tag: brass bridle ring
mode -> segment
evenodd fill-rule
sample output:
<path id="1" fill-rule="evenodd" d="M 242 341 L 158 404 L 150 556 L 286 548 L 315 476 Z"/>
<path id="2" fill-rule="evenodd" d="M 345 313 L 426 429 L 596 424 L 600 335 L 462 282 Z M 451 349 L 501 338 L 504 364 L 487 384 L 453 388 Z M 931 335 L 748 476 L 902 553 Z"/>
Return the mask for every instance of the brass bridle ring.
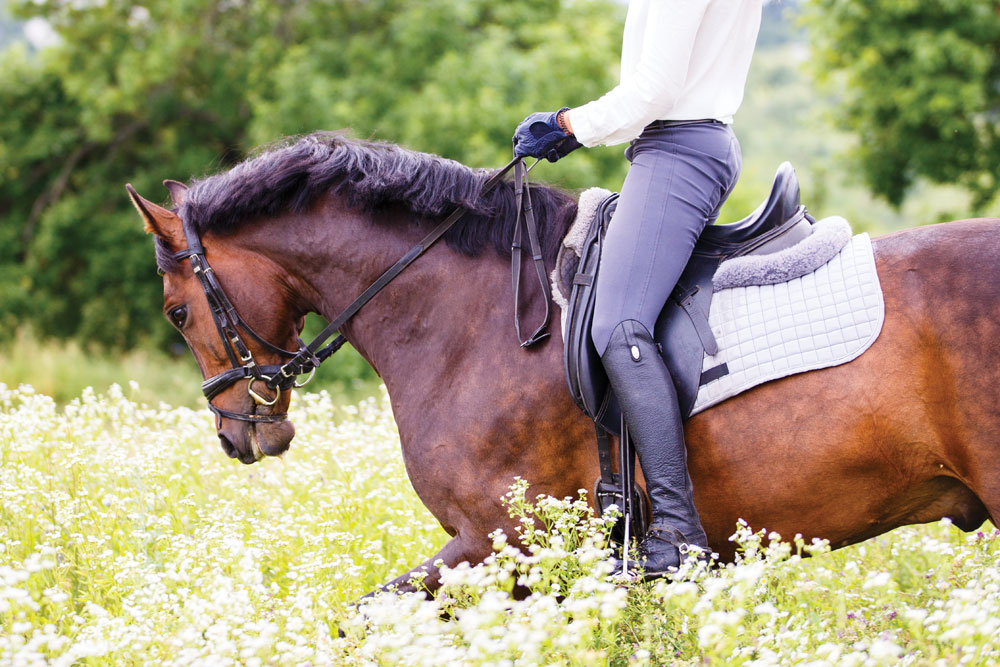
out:
<path id="1" fill-rule="evenodd" d="M 281 393 L 280 387 L 274 387 L 276 394 L 274 398 L 269 401 L 263 396 L 253 390 L 253 383 L 259 379 L 267 382 L 271 380 L 271 378 L 264 376 L 260 378 L 250 378 L 248 386 L 248 393 L 258 405 L 269 406 L 273 406 L 280 399 Z"/>

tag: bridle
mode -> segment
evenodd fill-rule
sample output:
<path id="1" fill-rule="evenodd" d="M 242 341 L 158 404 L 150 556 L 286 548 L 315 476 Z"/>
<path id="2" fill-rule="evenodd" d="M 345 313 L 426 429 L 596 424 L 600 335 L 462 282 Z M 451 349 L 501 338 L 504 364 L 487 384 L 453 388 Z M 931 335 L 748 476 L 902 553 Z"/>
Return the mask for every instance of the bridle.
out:
<path id="1" fill-rule="evenodd" d="M 305 386 L 312 378 L 316 369 L 347 342 L 338 330 L 369 301 L 410 264 L 428 249 L 469 211 L 460 206 L 378 278 L 307 345 L 297 336 L 299 350 L 292 352 L 272 344 L 257 333 L 240 315 L 224 291 L 207 259 L 197 229 L 185 219 L 183 226 L 187 248 L 173 254 L 176 260 L 189 260 L 206 296 L 216 328 L 232 367 L 204 381 L 201 388 L 220 428 L 222 417 L 253 423 L 270 423 L 287 421 L 287 413 L 275 414 L 242 413 L 225 410 L 212 404 L 212 399 L 237 382 L 248 378 L 247 392 L 257 406 L 271 407 L 277 403 L 283 391 Z M 514 168 L 517 215 L 512 254 L 515 325 L 521 347 L 528 347 L 548 337 L 546 330 L 550 317 L 550 294 L 526 175 L 538 162 L 526 168 L 522 158 L 515 158 L 487 180 L 481 189 L 480 196 L 484 196 L 495 188 L 510 170 Z M 545 320 L 527 340 L 521 340 L 518 301 L 521 254 L 521 214 L 528 231 L 530 248 L 545 299 Z M 281 365 L 259 365 L 240 333 L 241 329 L 265 349 L 289 360 Z M 257 382 L 277 393 L 269 400 L 254 388 Z M 323 345 L 334 333 L 338 334 L 331 343 Z M 308 373 L 306 380 L 300 383 L 297 378 Z"/>
<path id="2" fill-rule="evenodd" d="M 254 389 L 255 382 L 268 383 L 282 367 L 275 365 L 259 366 L 240 333 L 241 329 L 266 349 L 285 358 L 293 358 L 298 354 L 272 344 L 257 333 L 240 315 L 224 291 L 207 259 L 197 231 L 191 223 L 183 221 L 183 228 L 188 248 L 173 254 L 177 261 L 189 259 L 194 275 L 198 278 L 209 305 L 215 326 L 232 367 L 202 382 L 202 392 L 208 400 L 208 406 L 217 415 L 217 425 L 221 427 L 221 417 L 256 423 L 267 423 L 287 420 L 287 414 L 253 414 L 232 412 L 213 405 L 212 399 L 233 384 L 243 379 L 249 379 L 248 392 L 257 405 L 272 406 L 280 399 L 281 387 L 275 387 L 276 396 L 270 401 Z M 304 345 L 299 338 L 300 348 Z M 308 381 L 298 386 L 304 386 Z"/>

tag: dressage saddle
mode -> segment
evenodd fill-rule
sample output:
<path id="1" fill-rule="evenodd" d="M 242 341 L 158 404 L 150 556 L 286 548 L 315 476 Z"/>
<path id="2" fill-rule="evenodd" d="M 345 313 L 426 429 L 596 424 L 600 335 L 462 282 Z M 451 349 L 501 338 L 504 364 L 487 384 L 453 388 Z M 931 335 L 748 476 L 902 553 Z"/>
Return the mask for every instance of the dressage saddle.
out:
<path id="1" fill-rule="evenodd" d="M 713 294 L 712 278 L 722 261 L 734 257 L 775 253 L 795 245 L 811 234 L 815 221 L 801 204 L 798 182 L 792 164 L 785 162 L 779 167 L 769 196 L 750 216 L 736 223 L 707 226 L 699 239 L 687 266 L 657 321 L 654 335 L 676 387 L 682 416 L 690 417 L 700 385 L 729 374 L 725 364 L 703 370 L 704 357 L 718 353 L 718 346 L 708 320 Z M 608 434 L 620 435 L 624 429 L 620 409 L 608 381 L 590 333 L 603 241 L 617 204 L 618 194 L 612 194 L 599 205 L 596 214 L 590 222 L 579 258 L 575 250 L 564 247 L 557 262 L 557 271 L 568 294 L 564 331 L 564 356 L 566 377 L 574 402 L 596 423 L 602 476 L 595 491 L 595 500 L 602 511 L 608 504 L 623 502 L 621 477 L 611 474 Z M 628 504 L 637 508 L 633 531 L 643 530 L 642 504 L 636 492 Z M 632 460 L 619 449 L 619 468 L 632 477 Z"/>
<path id="2" fill-rule="evenodd" d="M 769 197 L 750 216 L 736 223 L 707 226 L 698 241 L 687 266 L 657 321 L 654 334 L 676 386 L 682 414 L 686 417 L 690 415 L 700 385 L 727 374 L 725 365 L 702 371 L 703 356 L 717 354 L 718 347 L 708 321 L 713 291 L 712 278 L 721 261 L 737 256 L 768 254 L 790 247 L 811 234 L 814 221 L 800 202 L 799 188 L 794 168 L 786 161 L 778 170 Z M 574 270 L 568 300 L 564 349 L 566 377 L 572 396 L 581 410 L 612 433 L 619 433 L 620 412 L 590 335 L 590 330 L 603 240 L 617 204 L 618 194 L 612 194 L 600 205 L 587 233 L 582 252 Z M 566 267 L 561 256 L 560 264 L 565 272 Z"/>

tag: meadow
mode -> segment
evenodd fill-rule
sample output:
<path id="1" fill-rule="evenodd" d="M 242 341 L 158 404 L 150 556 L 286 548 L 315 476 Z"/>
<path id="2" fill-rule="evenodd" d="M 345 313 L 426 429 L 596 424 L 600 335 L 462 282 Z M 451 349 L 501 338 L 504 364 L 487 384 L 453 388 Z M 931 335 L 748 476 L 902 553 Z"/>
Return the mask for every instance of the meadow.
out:
<path id="1" fill-rule="evenodd" d="M 958 665 L 1000 664 L 1000 533 L 990 523 L 968 535 L 945 523 L 906 528 L 832 554 L 824 543 L 766 534 L 765 526 L 733 526 L 742 550 L 738 563 L 712 570 L 690 565 L 683 580 L 621 587 L 607 581 L 606 521 L 593 517 L 582 499 L 535 498 L 524 481 L 514 481 L 505 502 L 524 527 L 520 536 L 494 535 L 495 555 L 484 564 L 451 569 L 435 599 L 385 593 L 355 605 L 360 596 L 435 552 L 447 537 L 415 496 L 406 478 L 389 403 L 382 395 L 345 405 L 324 392 L 296 396 L 291 413 L 299 432 L 287 456 L 246 467 L 222 455 L 208 410 L 142 402 L 143 388 L 133 382 L 98 393 L 88 388 L 65 404 L 27 386 L 0 386 L 0 665 L 657 665 L 661 664 Z M 515 582 L 531 585 L 532 595 L 520 601 L 510 595 Z M 520 538 L 528 553 L 511 547 Z"/>
<path id="2" fill-rule="evenodd" d="M 83 345 L 77 341 L 40 337 L 28 326 L 18 328 L 7 341 L 0 336 L 0 381 L 10 386 L 29 384 L 37 391 L 52 397 L 61 405 L 79 397 L 87 387 L 109 387 L 114 384 L 125 386 L 134 378 L 141 378 L 142 384 L 129 392 L 133 400 L 153 404 L 166 399 L 171 405 L 191 407 L 203 404 L 199 381 L 200 371 L 186 345 L 180 342 L 169 347 L 176 353 L 172 354 L 154 345 L 145 345 L 125 351 L 111 350 L 94 345 Z M 338 402 L 352 403 L 378 392 L 379 382 L 376 374 L 350 345 L 346 345 L 338 354 L 331 358 L 309 386 L 310 391 L 326 390 Z M 308 340 L 322 329 L 326 322 L 310 316 L 303 337 Z"/>

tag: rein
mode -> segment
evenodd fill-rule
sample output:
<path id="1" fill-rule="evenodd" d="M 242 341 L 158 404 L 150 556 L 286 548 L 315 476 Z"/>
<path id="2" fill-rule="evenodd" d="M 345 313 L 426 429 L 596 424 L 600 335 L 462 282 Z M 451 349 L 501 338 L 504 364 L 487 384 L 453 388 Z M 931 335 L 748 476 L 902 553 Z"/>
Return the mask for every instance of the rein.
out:
<path id="1" fill-rule="evenodd" d="M 215 325 L 233 367 L 204 381 L 201 388 L 217 418 L 217 429 L 223 417 L 254 423 L 273 423 L 287 420 L 287 414 L 252 414 L 231 412 L 214 406 L 211 402 L 214 397 L 238 381 L 249 379 L 247 391 L 257 405 L 268 407 L 276 404 L 282 391 L 305 386 L 312 378 L 316 369 L 347 342 L 338 330 L 368 302 L 415 260 L 423 254 L 469 211 L 459 206 L 366 289 L 307 345 L 299 338 L 299 349 L 294 352 L 275 346 L 256 333 L 240 315 L 223 290 L 206 258 L 197 230 L 185 220 L 183 226 L 188 248 L 173 254 L 176 260 L 189 259 L 209 303 Z M 493 190 L 510 170 L 514 169 L 517 216 L 512 249 L 512 284 L 514 295 L 515 327 L 521 347 L 528 347 L 548 337 L 547 327 L 551 316 L 550 294 L 526 175 L 538 162 L 526 168 L 522 158 L 515 158 L 487 180 L 480 191 L 480 198 Z M 522 218 L 527 229 L 530 249 L 545 300 L 545 314 L 543 322 L 527 340 L 522 340 L 519 319 L 519 287 L 521 268 Z M 289 360 L 282 365 L 258 365 L 240 334 L 240 328 L 268 350 Z M 258 381 L 277 393 L 269 400 L 253 388 Z M 298 377 L 307 373 L 310 377 L 300 383 Z M 322 346 L 335 333 L 339 333 L 331 343 Z"/>

